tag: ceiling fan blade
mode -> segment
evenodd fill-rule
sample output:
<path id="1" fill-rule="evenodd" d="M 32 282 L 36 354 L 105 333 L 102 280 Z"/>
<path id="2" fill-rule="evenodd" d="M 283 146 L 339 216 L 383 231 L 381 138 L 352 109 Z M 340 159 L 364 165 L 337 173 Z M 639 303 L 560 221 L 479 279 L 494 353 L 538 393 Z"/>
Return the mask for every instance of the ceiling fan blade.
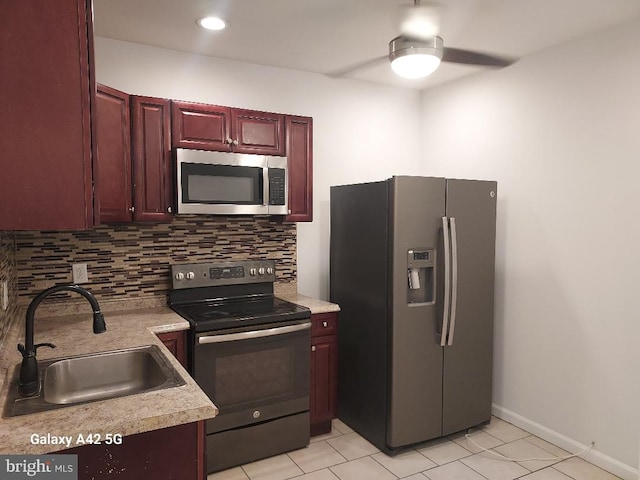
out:
<path id="1" fill-rule="evenodd" d="M 349 65 L 340 69 L 325 74 L 330 77 L 339 78 L 356 71 L 375 64 L 380 62 L 384 60 L 388 60 L 388 56 L 386 53 L 385 55 L 364 61 Z"/>
<path id="2" fill-rule="evenodd" d="M 473 65 L 495 67 L 505 67 L 515 63 L 516 59 L 491 55 L 472 51 L 448 47 L 444 47 L 442 61 L 454 63 Z"/>

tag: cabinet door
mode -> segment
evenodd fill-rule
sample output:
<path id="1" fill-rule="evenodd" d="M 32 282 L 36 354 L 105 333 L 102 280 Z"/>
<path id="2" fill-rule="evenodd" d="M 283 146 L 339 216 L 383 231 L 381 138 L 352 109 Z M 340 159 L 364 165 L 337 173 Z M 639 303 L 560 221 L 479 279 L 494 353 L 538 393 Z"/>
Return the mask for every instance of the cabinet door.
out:
<path id="1" fill-rule="evenodd" d="M 131 175 L 130 118 L 129 95 L 125 93 L 103 85 L 98 85 L 96 97 L 97 147 L 96 175 L 97 191 L 99 197 L 99 223 L 122 222 L 130 222 L 132 202 Z"/>
<path id="2" fill-rule="evenodd" d="M 178 331 L 176 332 L 169 332 L 157 334 L 157 336 L 182 365 L 187 368 L 186 339 L 186 331 Z"/>
<path id="3" fill-rule="evenodd" d="M 331 419 L 335 418 L 336 409 L 337 367 L 337 339 L 335 335 L 311 338 L 311 368 L 310 401 L 311 433 L 315 435 L 331 431 Z"/>
<path id="4" fill-rule="evenodd" d="M 286 218 L 287 221 L 296 222 L 311 222 L 313 218 L 312 212 L 313 188 L 312 136 L 313 122 L 311 117 L 286 116 L 287 154 L 289 181 L 289 193 L 288 204 L 289 214 Z"/>
<path id="5" fill-rule="evenodd" d="M 0 80 L 0 168 L 3 185 L 0 189 L 0 230 L 84 229 L 94 225 L 93 199 L 91 110 L 95 101 L 92 67 L 91 0 L 58 0 L 54 2 L 30 0 L 0 1 L 0 57 L 2 61 Z"/>
<path id="6" fill-rule="evenodd" d="M 272 113 L 238 109 L 231 109 L 232 133 L 233 151 L 239 153 L 274 155 L 283 156 L 285 151 L 285 139 L 284 115 Z"/>
<path id="7" fill-rule="evenodd" d="M 170 101 L 165 99 L 149 97 L 134 96 L 131 100 L 132 120 L 134 199 L 134 221 L 147 222 L 169 222 L 173 219 L 174 181 L 172 163 L 170 131 Z"/>
<path id="8" fill-rule="evenodd" d="M 171 114 L 172 124 L 171 128 L 174 147 L 221 151 L 230 151 L 232 147 L 231 142 L 231 113 L 228 107 L 185 102 L 173 101 Z"/>
<path id="9" fill-rule="evenodd" d="M 81 446 L 55 452 L 59 454 L 73 454 L 78 456 L 78 479 L 83 480 L 107 480 L 115 478 L 122 480 L 131 480 L 148 479 L 161 480 L 165 479 L 204 480 L 206 464 L 204 456 L 205 444 L 205 421 L 199 421 L 131 435 L 122 438 L 121 444 L 106 444 L 104 435 L 101 443 Z"/>

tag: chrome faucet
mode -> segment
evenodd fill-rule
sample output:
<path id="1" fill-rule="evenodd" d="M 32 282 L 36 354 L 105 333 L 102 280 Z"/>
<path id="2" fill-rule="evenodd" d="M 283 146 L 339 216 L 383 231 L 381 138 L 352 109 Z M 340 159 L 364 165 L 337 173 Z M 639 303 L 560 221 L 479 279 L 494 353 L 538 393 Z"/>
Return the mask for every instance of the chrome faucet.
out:
<path id="1" fill-rule="evenodd" d="M 75 284 L 60 284 L 44 290 L 33 299 L 27 309 L 26 318 L 25 345 L 19 344 L 17 347 L 23 357 L 20 370 L 19 385 L 19 393 L 23 396 L 32 396 L 38 394 L 40 390 L 40 385 L 39 372 L 36 357 L 36 351 L 38 347 L 45 346 L 55 349 L 55 345 L 51 343 L 42 343 L 34 345 L 34 323 L 36 307 L 47 297 L 52 294 L 63 291 L 69 291 L 78 293 L 88 300 L 93 310 L 93 331 L 95 335 L 106 331 L 106 325 L 98 303 L 94 296 L 87 290 Z"/>

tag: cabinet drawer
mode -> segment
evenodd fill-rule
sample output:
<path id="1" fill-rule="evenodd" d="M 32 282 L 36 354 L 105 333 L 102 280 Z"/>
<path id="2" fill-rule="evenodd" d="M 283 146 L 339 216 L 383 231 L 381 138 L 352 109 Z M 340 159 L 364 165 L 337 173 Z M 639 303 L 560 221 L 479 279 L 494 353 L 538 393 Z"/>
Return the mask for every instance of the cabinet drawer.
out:
<path id="1" fill-rule="evenodd" d="M 332 335 L 337 334 L 337 313 L 324 313 L 322 314 L 316 314 L 311 317 L 312 321 L 312 325 L 311 336 Z"/>

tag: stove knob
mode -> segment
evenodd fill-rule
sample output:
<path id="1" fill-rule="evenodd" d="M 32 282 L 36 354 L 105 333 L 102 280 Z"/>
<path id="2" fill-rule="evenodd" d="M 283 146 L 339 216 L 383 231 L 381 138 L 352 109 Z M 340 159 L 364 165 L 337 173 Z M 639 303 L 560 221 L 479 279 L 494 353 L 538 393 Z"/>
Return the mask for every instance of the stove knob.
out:
<path id="1" fill-rule="evenodd" d="M 192 280 L 196 277 L 195 276 L 194 272 L 187 272 L 186 275 L 186 279 L 188 280 Z"/>
<path id="2" fill-rule="evenodd" d="M 268 275 L 272 275 L 274 272 L 273 268 L 271 267 L 267 267 L 266 272 Z"/>
<path id="3" fill-rule="evenodd" d="M 261 275 L 261 276 L 265 274 L 265 269 L 264 267 L 260 267 L 258 270 L 259 275 Z"/>
<path id="4" fill-rule="evenodd" d="M 251 276 L 255 276 L 257 273 L 257 269 L 254 267 L 253 267 L 249 269 L 249 272 Z"/>
<path id="5" fill-rule="evenodd" d="M 177 281 L 181 281 L 184 280 L 185 276 L 183 272 L 179 272 L 175 274 L 175 278 Z"/>

